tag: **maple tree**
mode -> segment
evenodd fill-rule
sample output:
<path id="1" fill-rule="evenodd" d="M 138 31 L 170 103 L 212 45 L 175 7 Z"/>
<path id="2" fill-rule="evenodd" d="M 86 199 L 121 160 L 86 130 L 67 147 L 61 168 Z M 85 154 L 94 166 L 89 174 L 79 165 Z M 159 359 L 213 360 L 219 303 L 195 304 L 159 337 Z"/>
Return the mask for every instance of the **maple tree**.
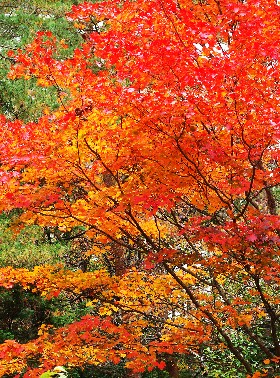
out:
<path id="1" fill-rule="evenodd" d="M 41 328 L 37 339 L 24 344 L 9 340 L 0 346 L 0 375 L 24 372 L 25 377 L 34 377 L 57 366 L 101 365 L 108 360 L 116 364 L 124 360 L 127 368 L 136 373 L 156 367 L 163 369 L 174 365 L 179 354 L 200 354 L 202 345 L 229 351 L 240 367 L 241 374 L 248 377 L 277 376 L 280 355 L 279 334 L 279 220 L 277 198 L 279 179 L 279 32 L 277 25 L 280 15 L 279 5 L 273 0 L 205 0 L 125 1 L 87 2 L 74 7 L 67 16 L 83 36 L 84 42 L 71 58 L 59 59 L 57 50 L 67 48 L 65 41 L 56 39 L 50 32 L 38 32 L 34 41 L 16 54 L 9 54 L 16 61 L 9 74 L 10 79 L 36 78 L 38 86 L 56 88 L 61 107 L 55 113 L 46 107 L 38 122 L 24 123 L 18 120 L 11 122 L 1 115 L 1 210 L 25 209 L 20 221 L 58 228 L 62 231 L 79 229 L 76 234 L 92 239 L 90 253 L 103 262 L 103 267 L 93 272 L 67 271 L 57 267 L 42 266 L 32 270 L 1 268 L 1 285 L 9 288 L 16 284 L 50 298 L 60 295 L 80 296 L 88 301 L 89 314 L 74 323 L 59 329 Z M 258 352 L 258 362 L 246 357 L 246 346 L 249 342 Z M 169 374 L 177 377 L 179 372 L 169 367 Z M 245 340 L 244 344 L 236 343 L 237 338 Z M 37 366 L 30 363 L 36 356 Z"/>

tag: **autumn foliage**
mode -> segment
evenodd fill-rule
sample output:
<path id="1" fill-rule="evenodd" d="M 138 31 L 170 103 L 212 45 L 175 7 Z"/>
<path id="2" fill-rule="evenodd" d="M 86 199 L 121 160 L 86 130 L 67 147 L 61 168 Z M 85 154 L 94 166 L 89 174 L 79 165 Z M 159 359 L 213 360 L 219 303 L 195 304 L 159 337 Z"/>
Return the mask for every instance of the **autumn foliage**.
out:
<path id="1" fill-rule="evenodd" d="M 24 124 L 19 120 L 11 121 L 1 116 L 0 182 L 1 210 L 25 209 L 20 221 L 56 227 L 63 231 L 80 226 L 93 245 L 90 251 L 103 266 L 94 272 L 62 271 L 60 267 L 38 267 L 34 271 L 1 269 L 1 285 L 7 288 L 17 284 L 51 298 L 59 295 L 80 296 L 88 300 L 91 311 L 86 317 L 61 329 L 41 328 L 37 339 L 24 345 L 10 340 L 0 346 L 0 375 L 25 372 L 24 377 L 36 377 L 55 366 L 81 366 L 86 363 L 100 365 L 109 360 L 116 364 L 124 360 L 128 369 L 139 372 L 156 367 L 165 369 L 167 355 L 200 354 L 202 345 L 228 349 L 239 363 L 245 377 L 277 377 L 280 355 L 279 334 L 279 260 L 280 220 L 278 212 L 280 110 L 279 101 L 280 8 L 275 0 L 178 0 L 125 0 L 75 5 L 68 17 L 84 36 L 84 44 L 68 59 L 59 59 L 59 49 L 66 49 L 65 41 L 56 40 L 52 34 L 44 32 L 15 56 L 16 63 L 11 67 L 10 78 L 36 78 L 40 87 L 56 87 L 61 107 L 53 114 L 46 107 L 44 116 L 37 122 Z M 246 345 L 235 343 L 241 336 L 258 351 L 258 363 L 253 365 L 246 355 Z M 38 359 L 37 367 L 29 366 L 30 357 Z"/>

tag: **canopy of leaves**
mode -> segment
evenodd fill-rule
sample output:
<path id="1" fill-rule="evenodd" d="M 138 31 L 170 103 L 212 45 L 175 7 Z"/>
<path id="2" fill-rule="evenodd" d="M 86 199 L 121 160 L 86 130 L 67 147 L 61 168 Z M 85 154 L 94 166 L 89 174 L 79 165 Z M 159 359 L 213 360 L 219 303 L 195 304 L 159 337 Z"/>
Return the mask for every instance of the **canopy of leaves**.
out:
<path id="1" fill-rule="evenodd" d="M 60 106 L 54 111 L 47 107 L 38 122 L 11 121 L 2 115 L 0 194 L 2 210 L 22 208 L 21 222 L 38 224 L 66 231 L 82 225 L 82 235 L 91 242 L 86 254 L 94 256 L 100 268 L 90 272 L 65 270 L 60 267 L 42 266 L 33 270 L 6 268 L 1 269 L 1 285 L 7 289 L 20 285 L 49 299 L 59 295 L 86 300 L 90 311 L 76 322 L 59 327 L 42 327 L 37 338 L 24 344 L 9 340 L 0 346 L 0 371 L 2 375 L 25 372 L 24 376 L 34 377 L 57 366 L 105 365 L 122 363 L 134 373 L 166 368 L 170 375 L 176 376 L 175 361 L 178 355 L 194 356 L 200 360 L 201 372 L 214 376 L 215 370 L 208 372 L 204 361 L 216 350 L 233 362 L 230 367 L 245 377 L 276 377 L 279 372 L 280 347 L 279 340 L 279 208 L 275 194 L 280 181 L 279 168 L 279 28 L 280 6 L 273 0 L 210 0 L 206 1 L 176 0 L 124 1 L 79 4 L 66 17 L 84 38 L 82 44 L 67 58 L 67 44 L 51 32 L 41 31 L 25 48 L 8 55 L 15 61 L 9 73 L 9 79 L 34 80 L 42 89 L 55 88 Z"/>

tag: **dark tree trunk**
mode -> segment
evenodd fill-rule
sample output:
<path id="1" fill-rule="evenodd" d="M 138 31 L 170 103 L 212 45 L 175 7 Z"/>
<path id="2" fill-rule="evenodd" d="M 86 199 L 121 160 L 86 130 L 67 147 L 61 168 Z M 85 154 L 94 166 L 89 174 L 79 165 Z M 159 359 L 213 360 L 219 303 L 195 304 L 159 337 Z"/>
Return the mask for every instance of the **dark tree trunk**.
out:
<path id="1" fill-rule="evenodd" d="M 171 378 L 179 378 L 179 371 L 177 363 L 177 359 L 172 356 L 168 356 L 165 360 L 166 366 L 166 370 Z"/>
<path id="2" fill-rule="evenodd" d="M 135 373 L 130 370 L 127 370 L 127 371 L 124 378 L 141 378 L 142 374 L 143 373 Z"/>

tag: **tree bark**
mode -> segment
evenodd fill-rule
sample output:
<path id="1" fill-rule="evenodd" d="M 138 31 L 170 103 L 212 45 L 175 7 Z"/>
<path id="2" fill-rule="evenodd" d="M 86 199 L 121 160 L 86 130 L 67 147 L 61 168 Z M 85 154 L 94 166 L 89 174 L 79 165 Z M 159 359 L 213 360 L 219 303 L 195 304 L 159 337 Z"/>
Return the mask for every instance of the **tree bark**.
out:
<path id="1" fill-rule="evenodd" d="M 169 355 L 165 360 L 166 366 L 166 370 L 171 378 L 179 378 L 179 369 L 177 363 L 177 359 L 173 356 Z"/>

